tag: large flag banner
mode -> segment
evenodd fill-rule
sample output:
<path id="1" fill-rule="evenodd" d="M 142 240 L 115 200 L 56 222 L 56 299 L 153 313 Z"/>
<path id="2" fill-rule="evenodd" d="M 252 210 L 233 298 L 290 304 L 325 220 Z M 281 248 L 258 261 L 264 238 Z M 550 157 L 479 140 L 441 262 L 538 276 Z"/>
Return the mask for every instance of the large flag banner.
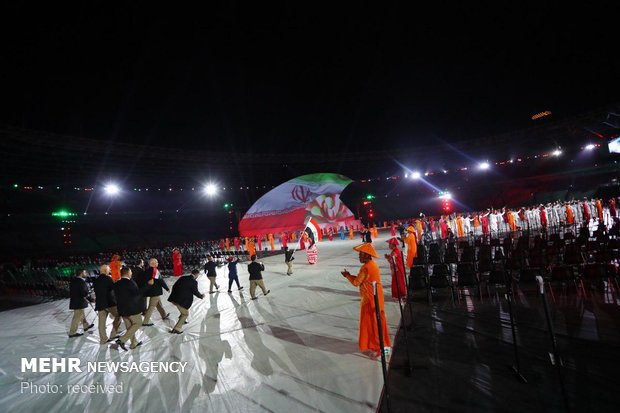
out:
<path id="1" fill-rule="evenodd" d="M 239 225 L 239 232 L 241 236 L 249 236 L 292 231 L 303 229 L 306 216 L 311 216 L 319 225 L 354 220 L 354 214 L 340 201 L 340 193 L 353 181 L 343 175 L 328 173 L 318 173 L 297 177 L 276 187 L 256 201 L 244 216 Z"/>

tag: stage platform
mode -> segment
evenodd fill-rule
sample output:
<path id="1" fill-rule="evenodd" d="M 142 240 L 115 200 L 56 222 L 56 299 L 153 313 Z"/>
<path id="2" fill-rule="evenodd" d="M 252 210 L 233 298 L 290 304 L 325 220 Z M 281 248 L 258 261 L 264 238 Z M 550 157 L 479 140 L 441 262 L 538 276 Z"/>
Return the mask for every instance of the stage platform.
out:
<path id="1" fill-rule="evenodd" d="M 250 300 L 247 267 L 240 264 L 240 279 L 245 290 L 227 293 L 227 277 L 224 267 L 218 271 L 219 293 L 208 295 L 208 281 L 202 274 L 199 280 L 200 291 L 207 294 L 204 300 L 195 299 L 183 335 L 173 335 L 168 332 L 176 321 L 179 312 L 167 300 L 168 292 L 162 297 L 165 309 L 171 313 L 171 320 L 163 321 L 156 312 L 152 319 L 156 326 L 142 328 L 139 335 L 144 345 L 128 352 L 100 344 L 96 326 L 82 337 L 69 339 L 67 333 L 71 316 L 67 299 L 0 312 L 0 410 L 14 413 L 27 412 L 63 413 L 94 412 L 181 412 L 197 411 L 220 412 L 373 412 L 378 405 L 383 385 L 380 361 L 369 359 L 358 351 L 359 292 L 339 272 L 344 268 L 355 274 L 360 266 L 357 253 L 351 249 L 360 242 L 353 240 L 319 242 L 319 259 L 316 265 L 307 264 L 304 251 L 297 252 L 293 276 L 287 276 L 283 255 L 265 258 L 264 281 L 271 293 L 265 297 L 259 291 L 257 300 Z M 174 361 L 187 362 L 186 373 L 92 372 L 21 373 L 21 359 L 34 357 L 79 358 L 84 366 L 89 361 L 167 362 Z M 387 260 L 379 258 L 386 296 L 386 312 L 390 336 L 395 335 L 400 319 L 398 305 L 389 298 L 391 279 Z M 121 384 L 122 394 L 100 393 L 67 394 L 66 385 Z M 62 394 L 34 394 L 30 391 L 22 392 L 22 381 L 38 385 L 58 385 L 65 390 Z M 387 252 L 386 235 L 373 242 L 380 255 Z M 88 320 L 96 323 L 92 308 L 87 308 Z"/>

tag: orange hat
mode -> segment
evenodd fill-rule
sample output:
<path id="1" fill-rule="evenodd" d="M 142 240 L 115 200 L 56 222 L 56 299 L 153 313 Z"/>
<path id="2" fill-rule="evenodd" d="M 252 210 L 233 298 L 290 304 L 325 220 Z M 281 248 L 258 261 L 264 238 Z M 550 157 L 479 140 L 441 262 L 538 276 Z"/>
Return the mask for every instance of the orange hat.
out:
<path id="1" fill-rule="evenodd" d="M 415 232 L 415 231 L 414 227 L 410 225 L 410 226 L 407 227 L 406 231 L 409 232 Z"/>
<path id="2" fill-rule="evenodd" d="M 387 242 L 391 245 L 398 246 L 399 244 L 398 238 L 394 237 L 386 241 Z"/>
<path id="3" fill-rule="evenodd" d="M 375 250 L 370 243 L 364 243 L 362 244 L 357 246 L 353 248 L 354 250 L 359 252 L 363 252 L 373 257 L 377 258 L 378 256 L 377 252 Z"/>

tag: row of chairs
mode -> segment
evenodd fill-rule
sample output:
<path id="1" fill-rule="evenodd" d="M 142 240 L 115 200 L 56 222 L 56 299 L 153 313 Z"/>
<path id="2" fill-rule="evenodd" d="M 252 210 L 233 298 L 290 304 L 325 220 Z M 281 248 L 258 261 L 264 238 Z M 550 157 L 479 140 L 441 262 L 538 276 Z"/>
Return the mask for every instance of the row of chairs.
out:
<path id="1" fill-rule="evenodd" d="M 564 285 L 571 282 L 587 296 L 584 283 L 603 280 L 609 285 L 613 282 L 619 292 L 616 266 L 611 263 L 620 258 L 617 239 L 597 240 L 589 240 L 585 245 L 577 243 L 569 235 L 558 242 L 557 238 L 547 239 L 535 236 L 532 247 L 529 239 L 521 237 L 514 246 L 511 239 L 477 246 L 464 242 L 458 244 L 452 243 L 446 245 L 430 244 L 428 251 L 421 246 L 410 275 L 411 285 L 414 289 L 428 289 L 430 302 L 432 297 L 431 291 L 442 288 L 450 288 L 453 294 L 458 289 L 475 287 L 481 298 L 481 285 L 485 283 L 488 291 L 490 285 L 505 284 L 507 279 L 511 282 L 534 282 L 537 275 L 543 276 L 553 294 L 552 283 L 560 283 Z"/>

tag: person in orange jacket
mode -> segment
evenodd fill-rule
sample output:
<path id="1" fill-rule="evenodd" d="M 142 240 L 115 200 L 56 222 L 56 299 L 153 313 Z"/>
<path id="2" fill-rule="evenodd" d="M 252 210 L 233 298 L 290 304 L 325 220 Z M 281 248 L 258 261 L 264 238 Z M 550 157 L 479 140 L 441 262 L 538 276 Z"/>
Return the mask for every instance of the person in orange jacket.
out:
<path id="1" fill-rule="evenodd" d="M 364 243 L 353 248 L 354 250 L 359 252 L 359 261 L 363 264 L 356 276 L 352 276 L 346 269 L 340 273 L 353 285 L 359 288 L 361 301 L 360 306 L 359 336 L 358 343 L 360 351 L 366 354 L 372 358 L 378 357 L 384 349 L 380 349 L 380 345 L 373 290 L 373 282 L 376 282 L 377 291 L 384 348 L 390 347 L 391 343 L 387 326 L 384 308 L 384 296 L 382 287 L 379 267 L 373 259 L 378 257 L 378 255 L 370 243 Z"/>

